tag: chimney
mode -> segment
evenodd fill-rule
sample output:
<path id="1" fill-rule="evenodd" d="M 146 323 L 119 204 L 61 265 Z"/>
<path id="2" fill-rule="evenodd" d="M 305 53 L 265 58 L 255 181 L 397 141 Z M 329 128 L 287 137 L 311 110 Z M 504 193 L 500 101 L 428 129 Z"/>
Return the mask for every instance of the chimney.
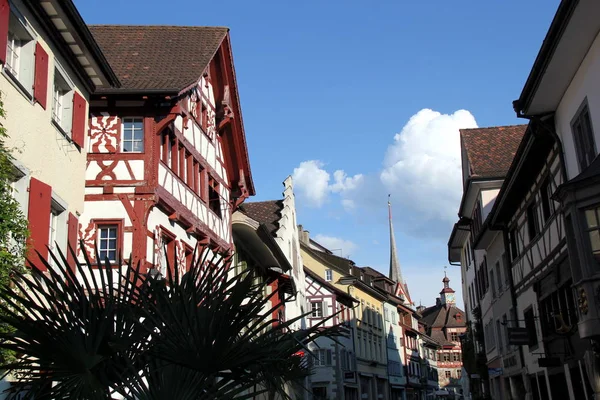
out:
<path id="1" fill-rule="evenodd" d="M 299 238 L 300 242 L 304 243 L 305 245 L 309 245 L 310 240 L 309 235 L 309 231 L 305 230 L 304 230 L 302 225 L 298 225 Z"/>

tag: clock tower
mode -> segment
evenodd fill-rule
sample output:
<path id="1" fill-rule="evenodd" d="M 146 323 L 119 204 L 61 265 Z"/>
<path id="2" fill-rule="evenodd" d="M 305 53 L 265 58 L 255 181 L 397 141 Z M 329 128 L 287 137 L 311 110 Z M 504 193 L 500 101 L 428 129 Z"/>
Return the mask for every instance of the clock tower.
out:
<path id="1" fill-rule="evenodd" d="M 450 280 L 446 275 L 444 272 L 445 276 L 442 281 L 444 286 L 441 292 L 440 291 L 442 305 L 447 306 L 454 306 L 455 304 L 455 291 L 451 288 L 449 286 L 449 282 Z"/>

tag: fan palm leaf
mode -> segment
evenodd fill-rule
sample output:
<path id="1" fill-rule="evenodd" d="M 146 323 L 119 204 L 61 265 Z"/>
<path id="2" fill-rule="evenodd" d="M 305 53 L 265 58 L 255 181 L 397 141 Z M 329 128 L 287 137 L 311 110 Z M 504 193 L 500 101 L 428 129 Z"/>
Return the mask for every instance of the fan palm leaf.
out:
<path id="1" fill-rule="evenodd" d="M 13 363 L 2 367 L 18 378 L 13 389 L 32 398 L 65 399 L 108 399 L 116 393 L 127 399 L 248 399 L 254 390 L 276 392 L 286 399 L 285 384 L 311 374 L 305 359 L 293 355 L 320 336 L 335 337 L 346 333 L 341 327 L 323 328 L 321 324 L 308 329 L 293 331 L 289 328 L 303 315 L 289 321 L 277 321 L 272 317 L 283 305 L 275 300 L 277 293 L 265 294 L 267 283 L 256 283 L 252 273 L 231 274 L 231 256 L 222 256 L 204 247 L 198 247 L 196 260 L 181 277 L 176 261 L 167 267 L 167 277 L 146 275 L 129 262 L 124 270 L 116 269 L 106 260 L 94 266 L 88 258 L 71 269 L 63 253 L 52 254 L 52 266 L 40 257 L 40 261 L 48 270 L 44 273 L 34 267 L 28 276 L 15 271 L 14 286 L 0 289 L 0 322 L 13 328 L 13 332 L 0 334 L 0 347 L 14 351 L 21 356 Z"/>

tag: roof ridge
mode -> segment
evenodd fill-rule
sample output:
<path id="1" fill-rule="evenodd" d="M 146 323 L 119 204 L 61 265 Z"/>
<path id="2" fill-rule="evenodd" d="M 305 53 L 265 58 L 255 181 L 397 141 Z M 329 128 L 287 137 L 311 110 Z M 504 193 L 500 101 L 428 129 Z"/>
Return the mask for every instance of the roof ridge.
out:
<path id="1" fill-rule="evenodd" d="M 279 202 L 283 201 L 283 199 L 280 199 L 276 200 L 271 200 L 253 201 L 246 201 L 243 203 L 241 204 L 245 205 L 252 204 L 269 203 Z"/>
<path id="2" fill-rule="evenodd" d="M 184 25 L 162 24 L 88 24 L 87 27 L 108 27 L 119 28 L 123 27 L 140 28 L 186 28 L 193 29 L 197 28 L 222 29 L 230 30 L 230 28 L 225 26 L 196 25 Z"/>
<path id="3" fill-rule="evenodd" d="M 460 131 L 470 131 L 488 129 L 508 128 L 515 127 L 527 126 L 529 124 L 512 124 L 510 125 L 501 125 L 491 126 L 472 128 L 462 128 L 458 130 Z"/>

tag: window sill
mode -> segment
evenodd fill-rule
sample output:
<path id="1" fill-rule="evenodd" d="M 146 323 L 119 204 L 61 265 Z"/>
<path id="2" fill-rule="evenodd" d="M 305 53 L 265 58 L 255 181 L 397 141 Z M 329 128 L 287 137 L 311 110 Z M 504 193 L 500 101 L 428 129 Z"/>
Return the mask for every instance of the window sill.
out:
<path id="1" fill-rule="evenodd" d="M 8 71 L 4 64 L 1 69 L 2 74 L 15 88 L 19 92 L 34 106 L 33 94 L 33 90 L 29 91 L 13 74 Z"/>
<path id="2" fill-rule="evenodd" d="M 56 120 L 52 119 L 52 124 L 57 130 L 69 143 L 73 144 L 72 138 L 70 136 L 62 127 Z"/>

